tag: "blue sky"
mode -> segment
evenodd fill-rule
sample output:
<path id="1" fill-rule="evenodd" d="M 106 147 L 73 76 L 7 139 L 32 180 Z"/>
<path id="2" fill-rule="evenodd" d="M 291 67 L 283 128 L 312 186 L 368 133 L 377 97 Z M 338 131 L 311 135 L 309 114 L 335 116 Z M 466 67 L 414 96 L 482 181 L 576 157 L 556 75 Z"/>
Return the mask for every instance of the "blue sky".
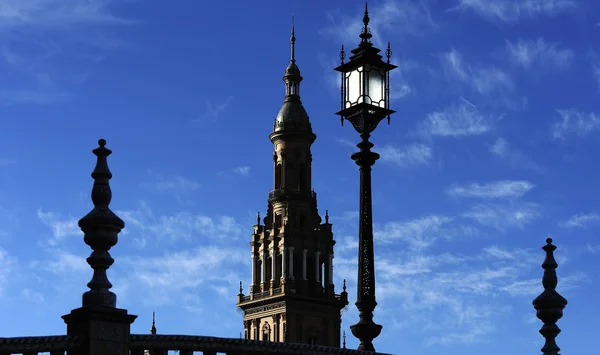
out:
<path id="1" fill-rule="evenodd" d="M 113 175 L 113 208 L 127 223 L 112 254 L 116 261 L 109 274 L 120 306 L 139 316 L 131 331 L 148 333 L 152 311 L 156 311 L 159 332 L 237 337 L 243 326 L 235 305 L 239 279 L 250 284 L 250 251 L 248 245 L 257 210 L 264 212 L 272 182 L 272 146 L 267 137 L 284 96 L 283 74 L 288 61 L 291 15 L 296 15 L 297 60 L 303 75 L 302 97 L 318 138 L 313 146 L 314 182 L 321 213 L 329 209 L 336 239 L 335 275 L 338 287 L 347 278 L 352 304 L 344 315 L 344 329 L 358 320 L 354 305 L 358 193 L 358 170 L 350 158 L 358 135 L 334 115 L 339 107 L 338 75 L 331 69 L 338 64 L 339 45 L 357 46 L 364 3 L 358 0 L 298 1 L 0 0 L 0 307 L 2 336 L 63 334 L 66 328 L 60 317 L 79 305 L 92 271 L 83 260 L 90 254 L 75 223 L 90 210 L 91 174 L 95 161 L 91 151 L 101 137 L 115 153 L 108 159 Z M 600 210 L 597 197 L 600 174 L 593 152 L 600 149 L 600 44 L 600 5 L 591 0 L 371 0 L 370 7 L 375 45 L 391 42 L 396 69 L 392 77 L 392 126 L 381 125 L 371 139 L 382 157 L 373 169 L 378 307 L 375 320 L 385 327 L 375 344 L 379 352 L 439 354 L 450 351 L 471 354 L 537 353 L 543 343 L 531 301 L 541 290 L 542 244 L 551 235 L 557 247 L 559 291 L 569 300 L 558 341 L 565 354 L 590 350 L 600 316 L 598 289 Z M 358 343 L 349 335 L 350 348 Z"/>

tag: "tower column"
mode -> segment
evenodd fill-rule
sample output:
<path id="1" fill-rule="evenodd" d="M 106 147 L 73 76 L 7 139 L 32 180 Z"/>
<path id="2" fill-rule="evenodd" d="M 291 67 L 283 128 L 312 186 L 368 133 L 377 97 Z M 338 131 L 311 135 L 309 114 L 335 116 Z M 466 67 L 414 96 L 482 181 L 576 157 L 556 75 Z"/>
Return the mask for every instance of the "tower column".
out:
<path id="1" fill-rule="evenodd" d="M 276 270 L 276 250 L 274 247 L 274 241 L 270 251 L 271 261 L 271 280 L 270 278 L 271 284 L 271 288 L 273 288 L 275 280 Z"/>
<path id="2" fill-rule="evenodd" d="M 281 247 L 280 250 L 280 252 L 282 260 L 282 272 L 281 277 L 284 281 L 287 277 L 286 260 L 286 253 L 288 249 L 288 248 Z"/>
<path id="3" fill-rule="evenodd" d="M 328 255 L 328 280 L 327 280 L 329 285 L 333 285 L 333 257 L 334 257 L 332 253 L 331 253 L 329 254 Z"/>
<path id="4" fill-rule="evenodd" d="M 251 281 L 250 292 L 253 292 L 255 283 L 256 283 L 256 273 L 257 267 L 255 254 L 256 253 L 252 252 L 251 257 L 251 270 L 252 268 L 251 274 L 252 272 Z"/>
<path id="5" fill-rule="evenodd" d="M 320 264 L 320 256 L 321 252 L 320 251 L 316 251 L 315 254 L 315 278 L 316 282 L 321 282 L 320 273 L 321 269 Z"/>
<path id="6" fill-rule="evenodd" d="M 263 290 L 260 291 L 264 291 L 264 285 L 266 282 L 267 265 L 267 250 L 264 244 L 263 243 L 262 258 L 262 270 L 261 285 L 263 286 Z"/>
<path id="7" fill-rule="evenodd" d="M 303 260 L 302 264 L 303 264 L 302 276 L 303 280 L 307 280 L 307 254 L 308 250 L 307 249 L 303 249 Z"/>
<path id="8" fill-rule="evenodd" d="M 294 280 L 294 247 L 290 247 L 288 248 L 289 252 L 289 267 L 290 279 Z"/>

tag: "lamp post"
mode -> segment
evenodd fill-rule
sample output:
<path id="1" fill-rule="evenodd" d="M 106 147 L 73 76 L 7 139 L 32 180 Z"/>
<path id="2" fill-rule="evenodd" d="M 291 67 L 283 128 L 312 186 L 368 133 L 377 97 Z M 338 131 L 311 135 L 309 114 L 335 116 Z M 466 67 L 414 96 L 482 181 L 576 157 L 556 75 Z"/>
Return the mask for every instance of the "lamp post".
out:
<path id="1" fill-rule="evenodd" d="M 371 167 L 379 157 L 377 153 L 370 151 L 373 145 L 369 140 L 370 135 L 375 129 L 380 121 L 387 117 L 389 125 L 391 114 L 395 112 L 389 109 L 389 72 L 398 66 L 390 64 L 391 49 L 389 44 L 386 52 L 387 62 L 382 61 L 381 50 L 373 46 L 370 40 L 368 8 L 366 6 L 363 21 L 364 27 L 360 35 L 361 41 L 357 48 L 353 49 L 348 62 L 344 63 L 345 55 L 343 46 L 340 54 L 341 65 L 334 69 L 341 73 L 342 80 L 341 89 L 341 110 L 335 114 L 341 116 L 342 126 L 345 120 L 349 121 L 361 137 L 361 142 L 356 146 L 361 150 L 350 157 L 359 165 L 360 177 L 360 198 L 358 264 L 357 297 L 356 305 L 359 312 L 359 322 L 350 327 L 354 336 L 360 340 L 358 350 L 375 351 L 372 341 L 380 334 L 382 326 L 373 322 L 373 312 L 376 306 L 372 216 L 371 181 Z"/>

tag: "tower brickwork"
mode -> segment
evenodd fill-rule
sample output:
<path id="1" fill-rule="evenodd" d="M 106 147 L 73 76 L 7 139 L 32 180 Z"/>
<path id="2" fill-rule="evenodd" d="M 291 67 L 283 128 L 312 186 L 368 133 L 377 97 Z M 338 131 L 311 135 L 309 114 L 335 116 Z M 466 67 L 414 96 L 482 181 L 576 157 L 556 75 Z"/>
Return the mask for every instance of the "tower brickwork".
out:
<path id="1" fill-rule="evenodd" d="M 259 214 L 250 242 L 252 263 L 249 295 L 244 295 L 241 283 L 237 305 L 244 313 L 244 338 L 267 341 L 303 343 L 340 347 L 341 337 L 341 310 L 348 304 L 346 290 L 336 295 L 333 280 L 334 237 L 327 213 L 324 220 L 320 217 L 317 207 L 317 195 L 312 188 L 311 169 L 312 160 L 311 147 L 317 136 L 312 131 L 309 117 L 300 99 L 300 83 L 303 79 L 295 59 L 295 34 L 292 26 L 291 49 L 291 59 L 283 78 L 286 90 L 284 102 L 275 120 L 273 131 L 269 137 L 274 146 L 273 159 L 274 178 L 273 190 L 269 192 L 267 212 L 262 222 Z"/>

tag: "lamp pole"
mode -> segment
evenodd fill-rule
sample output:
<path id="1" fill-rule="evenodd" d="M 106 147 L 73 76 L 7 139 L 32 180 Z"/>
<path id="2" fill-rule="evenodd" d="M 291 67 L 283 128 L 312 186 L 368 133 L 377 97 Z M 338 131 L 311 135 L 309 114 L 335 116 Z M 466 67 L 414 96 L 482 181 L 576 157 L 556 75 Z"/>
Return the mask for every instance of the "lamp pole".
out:
<path id="1" fill-rule="evenodd" d="M 351 51 L 352 55 L 347 63 L 343 63 L 346 56 L 343 47 L 340 55 L 341 65 L 334 69 L 342 74 L 341 103 L 341 109 L 337 114 L 341 116 L 342 126 L 345 119 L 349 121 L 359 134 L 361 141 L 357 146 L 360 151 L 350 156 L 359 167 L 360 175 L 360 190 L 357 297 L 356 305 L 359 312 L 359 322 L 350 327 L 353 335 L 361 341 L 358 350 L 375 351 L 372 341 L 380 334 L 382 327 L 373 321 L 373 312 L 377 304 L 375 294 L 374 243 L 372 220 L 372 202 L 371 169 L 380 155 L 370 150 L 374 145 L 369 140 L 370 136 L 381 120 L 387 117 L 389 125 L 390 115 L 396 111 L 389 110 L 389 72 L 397 66 L 390 64 L 391 49 L 389 44 L 386 52 L 387 62 L 383 61 L 378 48 L 374 47 L 370 41 L 371 35 L 368 26 L 369 20 L 368 9 L 366 6 L 363 21 L 364 27 L 360 35 L 361 41 L 357 48 Z"/>

